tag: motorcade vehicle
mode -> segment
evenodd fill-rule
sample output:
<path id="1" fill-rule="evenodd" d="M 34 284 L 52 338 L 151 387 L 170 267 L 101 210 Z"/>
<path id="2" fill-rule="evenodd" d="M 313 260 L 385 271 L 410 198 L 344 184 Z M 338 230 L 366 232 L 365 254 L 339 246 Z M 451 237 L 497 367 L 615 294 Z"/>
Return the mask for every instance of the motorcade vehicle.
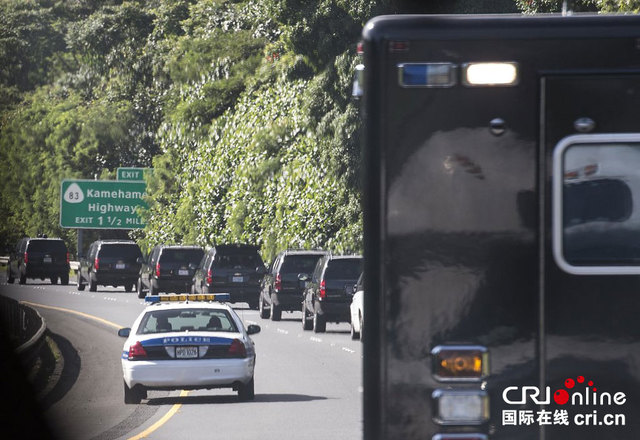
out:
<path id="1" fill-rule="evenodd" d="M 125 291 L 129 292 L 133 290 L 138 278 L 141 264 L 139 263 L 142 253 L 137 243 L 131 240 L 99 240 L 92 242 L 85 257 L 81 258 L 77 278 L 77 289 L 82 292 L 88 284 L 90 291 L 95 292 L 98 285 L 115 287 L 124 286 Z"/>
<path id="2" fill-rule="evenodd" d="M 223 244 L 213 246 L 208 250 L 195 272 L 192 283 L 192 293 L 230 293 L 230 303 L 246 302 L 251 309 L 257 310 L 260 293 L 260 283 L 266 271 L 264 263 L 258 251 L 259 247 L 254 245 L 240 244 Z"/>
<path id="3" fill-rule="evenodd" d="M 17 278 L 20 284 L 25 284 L 28 278 L 44 280 L 48 278 L 52 284 L 57 284 L 59 280 L 62 285 L 67 285 L 69 281 L 69 273 L 70 269 L 69 254 L 66 244 L 61 238 L 47 238 L 45 237 L 33 238 L 26 237 L 18 241 L 13 251 L 10 255 L 7 267 L 7 283 L 13 283 Z"/>
<path id="4" fill-rule="evenodd" d="M 350 322 L 350 306 L 354 292 L 353 290 L 363 269 L 363 257 L 358 255 L 337 255 L 328 254 L 319 259 L 311 277 L 302 276 L 301 281 L 308 282 L 302 304 L 302 325 L 304 330 L 312 330 L 316 333 L 325 333 L 327 322 Z"/>
<path id="5" fill-rule="evenodd" d="M 168 245 L 161 244 L 154 247 L 150 253 L 147 261 L 140 257 L 141 268 L 137 283 L 138 298 L 145 298 L 147 289 L 150 295 L 156 295 L 161 292 L 174 293 L 187 293 L 191 292 L 192 279 L 196 269 L 205 254 L 201 246 Z"/>
<path id="6" fill-rule="evenodd" d="M 572 15 L 524 16 L 455 16 L 399 15 L 374 18 L 364 26 L 360 74 L 363 132 L 365 297 L 366 337 L 363 343 L 363 437 L 370 439 L 631 440 L 640 438 L 640 360 L 638 322 L 640 314 L 640 123 L 640 15 Z"/>
<path id="7" fill-rule="evenodd" d="M 249 336 L 260 332 L 260 326 L 250 325 L 245 329 L 243 322 L 233 309 L 227 304 L 228 294 L 180 294 L 149 296 L 144 300 L 150 303 L 136 319 L 131 327 L 120 329 L 117 335 L 127 338 L 123 347 L 121 359 L 124 382 L 124 404 L 137 404 L 147 397 L 150 390 L 201 389 L 233 388 L 241 401 L 253 400 L 255 396 L 254 374 L 256 355 L 254 344 Z"/>
<path id="8" fill-rule="evenodd" d="M 350 306 L 350 330 L 351 338 L 355 340 L 356 339 L 363 341 L 364 335 L 363 329 L 364 327 L 364 288 L 363 284 L 364 274 L 361 274 L 354 288 L 354 294 Z"/>
<path id="9" fill-rule="evenodd" d="M 307 282 L 300 279 L 305 276 L 309 279 L 319 259 L 328 252 L 320 250 L 286 250 L 278 253 L 262 280 L 258 310 L 261 318 L 265 319 L 269 317 L 274 321 L 280 321 L 283 311 L 291 312 L 300 310 L 300 306 L 303 298 L 304 289 Z"/>

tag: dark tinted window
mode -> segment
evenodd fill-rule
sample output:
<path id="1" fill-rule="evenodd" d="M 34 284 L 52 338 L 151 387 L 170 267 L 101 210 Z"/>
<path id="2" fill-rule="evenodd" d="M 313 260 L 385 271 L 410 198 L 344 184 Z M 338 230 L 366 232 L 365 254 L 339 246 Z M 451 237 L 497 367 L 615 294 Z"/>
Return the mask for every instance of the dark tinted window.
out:
<path id="1" fill-rule="evenodd" d="M 334 279 L 357 279 L 362 271 L 362 259 L 338 259 L 330 261 L 324 275 L 325 278 Z"/>
<path id="2" fill-rule="evenodd" d="M 281 272 L 294 273 L 302 273 L 311 274 L 313 271 L 321 255 L 286 255 L 282 265 L 280 269 Z"/>
<path id="3" fill-rule="evenodd" d="M 131 258 L 135 259 L 142 256 L 140 248 L 135 244 L 103 244 L 100 248 L 99 254 L 101 258 Z"/>
<path id="4" fill-rule="evenodd" d="M 45 252 L 64 253 L 68 252 L 66 246 L 62 240 L 30 240 L 27 249 L 28 252 Z"/>
<path id="5" fill-rule="evenodd" d="M 216 254 L 214 262 L 217 267 L 224 268 L 255 268 L 264 265 L 257 251 L 236 251 L 234 252 L 225 252 Z"/>
<path id="6" fill-rule="evenodd" d="M 168 261 L 182 263 L 199 263 L 203 256 L 205 252 L 201 249 L 164 249 L 160 258 L 161 261 Z"/>

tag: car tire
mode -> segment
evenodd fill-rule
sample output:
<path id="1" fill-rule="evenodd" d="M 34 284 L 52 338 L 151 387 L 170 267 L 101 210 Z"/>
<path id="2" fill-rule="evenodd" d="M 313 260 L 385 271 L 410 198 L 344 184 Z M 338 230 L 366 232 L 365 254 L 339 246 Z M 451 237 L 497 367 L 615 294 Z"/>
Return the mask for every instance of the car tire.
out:
<path id="1" fill-rule="evenodd" d="M 21 274 L 19 278 L 19 284 L 26 284 L 26 278 L 27 280 L 26 274 L 24 275 Z"/>
<path id="2" fill-rule="evenodd" d="M 50 277 L 50 282 L 53 286 L 54 285 L 58 283 L 58 278 L 57 276 L 54 276 Z"/>
<path id="3" fill-rule="evenodd" d="M 260 318 L 265 319 L 269 318 L 269 311 L 265 306 L 264 298 L 263 298 L 261 293 L 259 300 L 259 314 Z"/>
<path id="4" fill-rule="evenodd" d="M 141 299 L 145 298 L 146 295 L 143 288 L 141 279 L 138 279 L 137 284 L 137 295 L 139 299 Z"/>
<path id="5" fill-rule="evenodd" d="M 122 381 L 124 382 L 124 403 L 127 404 L 138 404 L 141 402 L 142 398 L 141 394 L 138 390 L 130 388 L 127 386 L 126 382 Z"/>
<path id="6" fill-rule="evenodd" d="M 8 265 L 7 270 L 7 281 L 9 284 L 13 284 L 15 280 L 15 279 L 12 274 L 10 267 Z"/>
<path id="7" fill-rule="evenodd" d="M 317 312 L 314 312 L 313 319 L 313 329 L 314 333 L 324 333 L 326 330 L 326 321 L 325 317 Z"/>
<path id="8" fill-rule="evenodd" d="M 89 279 L 89 291 L 94 292 L 98 291 L 97 290 L 97 281 Z"/>
<path id="9" fill-rule="evenodd" d="M 238 388 L 238 397 L 240 401 L 250 401 L 255 399 L 255 391 L 254 378 L 252 377 L 250 381 L 246 384 L 240 384 Z"/>
<path id="10" fill-rule="evenodd" d="M 281 308 L 272 301 L 271 305 L 271 309 L 270 318 L 273 321 L 280 321 L 281 319 L 282 312 Z"/>
<path id="11" fill-rule="evenodd" d="M 248 301 L 248 305 L 251 310 L 258 310 L 259 304 L 257 300 L 252 300 L 254 301 Z"/>
<path id="12" fill-rule="evenodd" d="M 313 324 L 311 320 L 309 315 L 307 313 L 306 308 L 303 301 L 302 308 L 302 324 L 303 330 L 312 330 L 313 326 Z"/>
<path id="13" fill-rule="evenodd" d="M 356 340 L 359 339 L 359 332 L 356 331 L 354 326 L 353 321 L 351 321 L 350 326 L 350 332 L 351 338 L 352 340 Z"/>
<path id="14" fill-rule="evenodd" d="M 66 274 L 64 274 L 60 275 L 60 284 L 63 285 L 68 285 L 69 283 L 69 277 L 68 273 Z"/>
<path id="15" fill-rule="evenodd" d="M 78 292 L 79 291 L 84 291 L 85 287 L 85 285 L 82 280 L 83 280 L 81 275 L 78 271 L 77 278 L 77 283 L 76 283 Z"/>
<path id="16" fill-rule="evenodd" d="M 131 284 L 125 284 L 124 286 L 124 290 L 127 292 L 131 292 L 134 288 L 135 284 L 133 283 L 129 283 Z"/>

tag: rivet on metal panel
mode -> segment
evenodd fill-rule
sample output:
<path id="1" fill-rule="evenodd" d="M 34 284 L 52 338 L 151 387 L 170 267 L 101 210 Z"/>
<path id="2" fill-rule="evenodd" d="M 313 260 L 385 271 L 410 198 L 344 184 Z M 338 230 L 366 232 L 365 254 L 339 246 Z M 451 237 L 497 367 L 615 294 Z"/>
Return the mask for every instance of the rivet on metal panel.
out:
<path id="1" fill-rule="evenodd" d="M 587 117 L 577 119 L 574 123 L 574 127 L 577 132 L 583 133 L 587 133 L 593 131 L 595 127 L 595 123 L 592 119 Z"/>
<path id="2" fill-rule="evenodd" d="M 491 133 L 495 135 L 496 136 L 501 136 L 506 130 L 506 125 L 505 121 L 501 118 L 493 118 L 495 119 L 491 120 L 489 125 L 490 127 Z"/>

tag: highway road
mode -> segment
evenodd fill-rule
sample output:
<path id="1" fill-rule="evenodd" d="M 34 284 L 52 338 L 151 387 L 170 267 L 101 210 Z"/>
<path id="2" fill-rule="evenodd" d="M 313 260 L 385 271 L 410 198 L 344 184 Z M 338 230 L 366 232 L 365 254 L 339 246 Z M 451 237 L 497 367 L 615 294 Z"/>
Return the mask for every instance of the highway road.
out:
<path id="1" fill-rule="evenodd" d="M 303 331 L 300 321 L 301 313 L 284 314 L 281 322 L 260 319 L 257 311 L 249 310 L 245 304 L 236 304 L 236 310 L 246 324 L 259 324 L 263 330 L 253 337 L 257 352 L 256 373 L 256 400 L 251 402 L 238 402 L 236 393 L 231 390 L 207 390 L 166 392 L 151 391 L 148 398 L 139 405 L 125 405 L 123 401 L 123 385 L 120 356 L 124 340 L 117 336 L 117 328 L 130 326 L 145 305 L 133 292 L 127 293 L 121 288 L 101 288 L 96 292 L 78 292 L 74 285 L 62 286 L 29 280 L 26 285 L 8 285 L 2 276 L 0 294 L 25 302 L 38 310 L 45 319 L 51 335 L 62 355 L 58 379 L 42 400 L 46 417 L 55 433 L 62 439 L 102 440 L 121 439 L 262 439 L 354 439 L 362 437 L 362 350 L 360 342 L 350 340 L 348 324 L 328 324 L 326 334 Z"/>

